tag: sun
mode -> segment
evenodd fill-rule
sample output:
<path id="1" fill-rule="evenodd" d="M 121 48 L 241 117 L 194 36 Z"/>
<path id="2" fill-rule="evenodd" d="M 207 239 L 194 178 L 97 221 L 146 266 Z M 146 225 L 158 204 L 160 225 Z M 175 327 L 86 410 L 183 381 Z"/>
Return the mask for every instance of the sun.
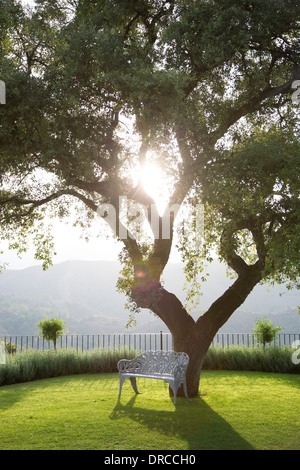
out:
<path id="1" fill-rule="evenodd" d="M 156 165 L 151 163 L 147 163 L 140 169 L 140 176 L 141 182 L 145 191 L 157 202 L 160 196 L 162 185 L 162 174 L 161 169 Z"/>
<path id="2" fill-rule="evenodd" d="M 140 181 L 145 191 L 154 201 L 156 205 L 158 211 L 160 215 L 162 215 L 168 203 L 170 195 L 168 186 L 166 183 L 165 177 L 161 168 L 157 165 L 153 163 L 147 162 L 141 167 L 140 172 Z"/>

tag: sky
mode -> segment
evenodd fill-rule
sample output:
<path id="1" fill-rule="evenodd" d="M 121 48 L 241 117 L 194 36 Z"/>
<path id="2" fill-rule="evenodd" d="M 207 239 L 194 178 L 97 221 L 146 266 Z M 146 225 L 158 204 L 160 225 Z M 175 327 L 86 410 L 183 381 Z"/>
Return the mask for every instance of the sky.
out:
<path id="1" fill-rule="evenodd" d="M 88 243 L 80 237 L 81 232 L 70 224 L 56 222 L 54 229 L 54 238 L 56 255 L 53 259 L 53 264 L 57 264 L 69 260 L 110 260 L 114 261 L 118 259 L 118 254 L 117 245 L 114 241 L 103 238 L 92 237 Z M 23 269 L 35 265 L 43 266 L 41 261 L 35 260 L 34 255 L 34 249 L 32 248 L 20 258 L 17 255 L 16 251 L 7 249 L 8 243 L 3 242 L 0 247 L 4 252 L 0 257 L 0 261 L 8 263 L 7 269 Z"/>

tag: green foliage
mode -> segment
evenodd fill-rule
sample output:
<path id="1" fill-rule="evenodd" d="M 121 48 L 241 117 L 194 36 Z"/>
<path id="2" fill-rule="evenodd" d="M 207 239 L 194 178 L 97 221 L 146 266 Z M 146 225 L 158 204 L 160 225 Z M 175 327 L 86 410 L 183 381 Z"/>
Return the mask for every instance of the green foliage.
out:
<path id="1" fill-rule="evenodd" d="M 78 352 L 74 349 L 65 349 L 42 351 L 29 350 L 18 353 L 14 355 L 7 356 L 5 364 L 0 365 L 0 385 L 6 385 L 46 378 L 67 375 L 90 373 L 100 373 L 117 372 L 117 362 L 123 358 L 133 359 L 139 352 L 123 348 L 120 350 L 98 350 L 98 349 L 82 352 Z"/>
<path id="2" fill-rule="evenodd" d="M 8 354 L 15 354 L 17 351 L 17 345 L 16 343 L 8 342 L 5 345 L 5 349 Z"/>
<path id="3" fill-rule="evenodd" d="M 123 358 L 133 359 L 140 353 L 132 349 L 124 348 L 117 350 L 96 349 L 89 351 L 78 351 L 71 349 L 65 349 L 42 351 L 29 350 L 6 356 L 6 363 L 0 365 L 0 386 L 52 377 L 77 374 L 94 373 L 106 373 L 117 372 L 117 362 Z M 255 347 L 242 347 L 232 346 L 225 348 L 211 346 L 208 351 L 203 368 L 209 370 L 240 370 L 285 373 L 300 373 L 299 365 L 293 364 L 292 360 L 293 348 L 287 347 L 270 347 L 265 350 Z"/>
<path id="4" fill-rule="evenodd" d="M 294 349 L 290 347 L 283 347 L 271 346 L 263 350 L 257 347 L 245 347 L 232 346 L 224 348 L 217 346 L 211 346 L 208 351 L 204 365 L 204 369 L 211 370 L 240 370 L 268 372 L 283 373 L 300 373 L 300 366 L 292 363 L 292 356 Z"/>
<path id="5" fill-rule="evenodd" d="M 251 130 L 251 135 L 240 136 L 229 151 L 225 146 L 215 151 L 215 155 L 209 169 L 199 176 L 199 193 L 201 200 L 205 205 L 205 240 L 196 252 L 192 249 L 187 237 L 181 237 L 180 246 L 185 257 L 190 278 L 194 278 L 199 269 L 199 263 L 206 258 L 208 263 L 217 252 L 221 261 L 226 261 L 235 274 L 239 263 L 255 264 L 259 259 L 263 265 L 262 277 L 264 281 L 272 283 L 286 283 L 288 288 L 298 287 L 300 259 L 299 222 L 299 204 L 300 142 L 298 137 L 276 125 L 264 130 L 256 128 Z"/>
<path id="6" fill-rule="evenodd" d="M 277 333 L 281 330 L 282 330 L 282 327 L 275 327 L 274 324 L 266 319 L 257 319 L 256 322 L 256 326 L 253 330 L 256 336 L 257 336 L 258 342 L 262 344 L 265 350 L 265 348 L 266 344 L 272 342 L 275 338 Z"/>
<path id="7" fill-rule="evenodd" d="M 41 320 L 38 324 L 39 330 L 38 334 L 48 341 L 53 341 L 54 345 L 54 349 L 56 349 L 56 342 L 59 337 L 64 333 L 66 332 L 65 321 L 61 319 L 53 319 L 55 318 L 50 319 L 46 318 L 47 319 Z"/>
<path id="8" fill-rule="evenodd" d="M 126 167 L 138 168 L 138 152 L 128 146 L 127 137 L 131 142 L 133 135 L 121 137 L 120 115 L 135 120 L 134 137 L 147 140 L 147 147 L 159 153 L 158 161 L 176 184 L 183 175 L 184 196 L 192 186 L 192 173 L 201 175 L 203 150 L 207 155 L 206 162 L 214 162 L 214 144 L 238 121 L 240 109 L 243 117 L 250 116 L 244 130 L 230 129 L 229 137 L 241 137 L 263 119 L 266 123 L 278 108 L 285 126 L 293 128 L 293 110 L 288 102 L 281 104 L 278 98 L 266 100 L 262 90 L 286 80 L 297 60 L 297 7 L 293 2 L 272 0 L 263 5 L 259 2 L 222 1 L 174 2 L 126 2 L 119 0 L 112 2 L 36 2 L 30 14 L 13 0 L 4 0 L 1 12 L 1 37 L 4 45 L 0 55 L 1 77 L 7 84 L 7 105 L 0 108 L 0 158 L 1 174 L 6 176 L 1 195 L 6 239 L 12 237 L 17 227 L 22 226 L 15 248 L 28 249 L 24 240 L 31 229 L 40 234 L 36 237 L 38 259 L 45 260 L 45 267 L 49 265 L 53 248 L 50 232 L 43 237 L 43 229 L 39 224 L 46 213 L 42 206 L 47 206 L 52 216 L 65 217 L 74 198 L 87 205 L 86 222 L 101 199 L 111 203 L 119 194 L 129 194 L 133 188 Z M 174 135 L 180 136 L 191 155 L 180 166 Z M 98 188 L 92 184 L 102 181 Z M 189 154 L 181 151 L 181 158 Z M 261 176 L 268 174 L 266 167 Z M 17 24 L 18 35 L 13 31 Z M 256 99 L 256 106 L 249 106 Z"/>

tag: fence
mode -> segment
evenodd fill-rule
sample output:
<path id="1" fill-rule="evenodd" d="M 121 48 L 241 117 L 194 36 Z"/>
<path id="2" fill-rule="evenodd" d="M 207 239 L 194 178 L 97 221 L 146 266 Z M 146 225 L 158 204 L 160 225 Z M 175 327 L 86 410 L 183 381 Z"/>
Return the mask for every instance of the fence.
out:
<path id="1" fill-rule="evenodd" d="M 101 349 L 108 349 L 110 348 L 120 350 L 125 347 L 143 352 L 151 350 L 173 350 L 173 345 L 171 333 L 158 332 L 160 333 L 132 333 L 126 334 L 122 333 L 118 334 L 88 335 L 62 335 L 57 343 L 57 348 L 73 348 L 79 351 L 91 350 L 96 348 Z M 53 349 L 53 344 L 38 336 L 4 336 L 0 339 L 6 345 L 11 348 L 17 347 L 17 352 L 28 349 L 43 350 Z M 239 346 L 253 347 L 257 345 L 257 339 L 255 335 L 250 333 L 218 333 L 213 340 L 213 345 L 224 348 L 232 345 Z M 289 333 L 278 334 L 276 338 L 271 344 L 276 345 L 279 347 L 286 346 L 291 346 L 293 342 L 300 339 L 300 334 Z"/>

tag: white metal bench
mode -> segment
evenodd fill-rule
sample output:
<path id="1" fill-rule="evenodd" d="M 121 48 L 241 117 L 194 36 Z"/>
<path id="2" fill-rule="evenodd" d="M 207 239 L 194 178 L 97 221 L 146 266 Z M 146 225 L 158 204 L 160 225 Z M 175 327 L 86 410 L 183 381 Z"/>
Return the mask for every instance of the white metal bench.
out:
<path id="1" fill-rule="evenodd" d="M 135 359 L 131 360 L 122 359 L 117 363 L 120 381 L 119 396 L 120 397 L 123 384 L 126 379 L 130 379 L 133 388 L 136 394 L 139 393 L 137 389 L 136 378 L 140 377 L 163 380 L 170 385 L 174 394 L 174 404 L 176 404 L 176 398 L 177 392 L 180 386 L 183 385 L 185 396 L 188 401 L 189 401 L 186 384 L 186 373 L 189 362 L 189 357 L 185 352 L 163 351 L 150 351 L 136 357 Z"/>

